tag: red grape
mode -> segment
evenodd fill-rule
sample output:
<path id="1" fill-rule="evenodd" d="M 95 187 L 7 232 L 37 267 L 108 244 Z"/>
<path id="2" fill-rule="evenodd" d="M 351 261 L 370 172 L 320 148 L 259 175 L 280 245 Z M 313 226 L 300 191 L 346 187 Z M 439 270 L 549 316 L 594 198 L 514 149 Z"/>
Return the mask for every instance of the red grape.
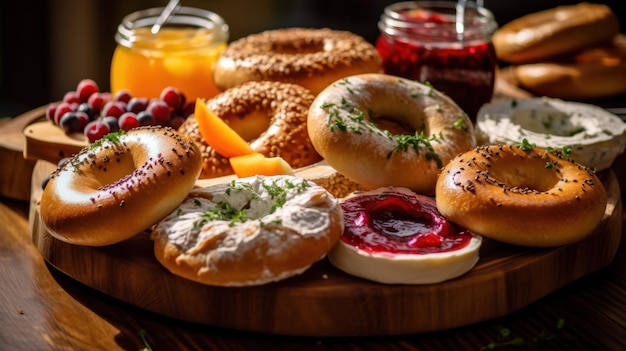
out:
<path id="1" fill-rule="evenodd" d="M 80 103 L 81 101 L 79 95 L 74 91 L 69 91 L 67 92 L 66 92 L 63 98 L 63 102 L 72 103 Z"/>
<path id="2" fill-rule="evenodd" d="M 142 111 L 144 111 L 147 107 L 148 103 L 148 99 L 143 97 L 134 97 L 129 100 L 129 101 L 127 105 L 127 111 L 137 114 Z"/>
<path id="3" fill-rule="evenodd" d="M 140 126 L 153 125 L 167 126 L 178 129 L 185 119 L 194 112 L 195 101 L 187 102 L 184 94 L 173 86 L 169 86 L 161 91 L 160 97 L 151 98 L 143 97 L 134 97 L 128 89 L 118 90 L 114 95 L 109 92 L 101 92 L 96 82 L 91 79 L 83 79 L 78 83 L 76 90 L 66 92 L 62 101 L 51 103 L 46 107 L 45 117 L 69 133 L 82 131 L 92 142 L 108 133 L 121 129 L 126 131 Z M 65 114 L 72 112 L 68 116 L 63 118 Z"/>
<path id="4" fill-rule="evenodd" d="M 88 139 L 90 143 L 93 143 L 104 136 L 110 132 L 109 125 L 105 123 L 101 120 L 95 120 L 90 122 L 85 126 L 84 133 Z"/>
<path id="5" fill-rule="evenodd" d="M 110 93 L 95 93 L 90 96 L 88 100 L 89 105 L 91 106 L 94 112 L 94 113 L 99 114 L 102 109 L 102 108 L 107 102 L 111 101 L 111 97 Z"/>
<path id="6" fill-rule="evenodd" d="M 140 123 L 138 119 L 136 114 L 132 112 L 125 112 L 125 113 L 121 115 L 118 121 L 119 128 L 120 128 L 125 131 L 128 131 L 134 128 L 140 127 Z"/>
<path id="7" fill-rule="evenodd" d="M 131 98 L 132 97 L 130 92 L 128 90 L 124 89 L 120 90 L 115 94 L 115 96 L 114 100 L 123 102 L 128 103 Z"/>
<path id="8" fill-rule="evenodd" d="M 160 99 L 162 100 L 173 109 L 179 109 L 184 107 L 185 101 L 185 96 L 177 89 L 173 87 L 167 87 L 162 90 L 160 95 Z"/>
<path id="9" fill-rule="evenodd" d="M 54 122 L 55 110 L 56 112 L 57 106 L 60 104 L 56 103 L 50 103 L 46 108 L 45 115 L 46 119 L 52 122 Z"/>
<path id="10" fill-rule="evenodd" d="M 72 111 L 64 114 L 60 120 L 59 126 L 64 129 L 65 133 L 69 133 L 82 132 L 87 124 L 89 123 L 89 116 L 85 112 L 77 111 Z"/>
<path id="11" fill-rule="evenodd" d="M 174 116 L 168 121 L 167 126 L 177 130 L 182 125 L 185 120 L 185 118 L 180 116 Z"/>
<path id="12" fill-rule="evenodd" d="M 87 102 L 90 96 L 95 93 L 99 92 L 98 86 L 94 80 L 90 79 L 83 79 L 77 84 L 76 92 L 80 98 L 81 102 Z"/>
<path id="13" fill-rule="evenodd" d="M 113 100 L 106 103 L 103 107 L 101 111 L 101 116 L 109 116 L 113 117 L 118 118 L 125 112 L 126 112 L 126 105 L 124 102 L 118 101 Z"/>
<path id="14" fill-rule="evenodd" d="M 183 117 L 187 117 L 191 115 L 195 112 L 195 106 L 196 102 L 194 101 L 189 101 L 185 106 L 182 111 Z"/>
<path id="15" fill-rule="evenodd" d="M 168 104 L 161 100 L 154 100 L 150 102 L 146 110 L 150 112 L 153 116 L 156 124 L 161 125 L 165 125 L 171 117 L 171 112 Z"/>
<path id="16" fill-rule="evenodd" d="M 71 104 L 66 102 L 62 102 L 57 105 L 57 106 L 55 110 L 54 118 L 53 122 L 57 125 L 59 125 L 61 119 L 65 113 L 70 112 L 76 111 L 77 107 L 77 104 Z"/>

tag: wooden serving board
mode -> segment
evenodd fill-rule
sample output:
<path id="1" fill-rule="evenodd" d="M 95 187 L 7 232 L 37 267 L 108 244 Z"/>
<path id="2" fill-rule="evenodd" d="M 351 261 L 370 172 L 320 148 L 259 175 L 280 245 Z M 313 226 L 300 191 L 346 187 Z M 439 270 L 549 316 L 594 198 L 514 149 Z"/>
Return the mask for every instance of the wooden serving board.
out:
<path id="1" fill-rule="evenodd" d="M 35 160 L 25 159 L 23 154 L 24 148 L 24 137 L 23 130 L 29 125 L 40 119 L 44 114 L 45 108 L 41 107 L 14 118 L 6 117 L 0 118 L 0 196 L 22 201 L 29 201 L 31 184 L 30 185 L 31 174 L 35 165 Z"/>
<path id="2" fill-rule="evenodd" d="M 89 145 L 87 137 L 80 133 L 76 133 L 66 134 L 60 127 L 56 126 L 51 122 L 44 119 L 30 124 L 24 129 L 24 158 L 31 160 L 44 160 L 56 164 L 63 158 L 72 156 L 77 153 L 84 147 Z"/>
<path id="3" fill-rule="evenodd" d="M 591 237 L 573 245 L 547 249 L 517 247 L 485 239 L 481 249 L 479 262 L 470 272 L 456 279 L 432 285 L 384 285 L 349 276 L 333 267 L 326 259 L 321 261 L 299 276 L 276 283 L 256 287 L 228 288 L 206 286 L 175 276 L 160 265 L 153 255 L 153 246 L 148 233 L 141 233 L 122 243 L 100 248 L 71 245 L 52 238 L 41 224 L 38 212 L 41 179 L 49 174 L 55 165 L 39 161 L 33 173 L 30 223 L 34 242 L 45 259 L 57 269 L 78 281 L 115 298 L 150 311 L 177 319 L 203 324 L 248 331 L 286 335 L 328 337 L 397 335 L 445 330 L 504 316 L 521 309 L 562 287 L 609 264 L 615 256 L 621 238 L 622 206 L 619 186 L 614 173 L 609 170 L 601 174 L 609 195 L 605 216 Z M 308 169 L 309 174 L 315 173 L 315 169 Z"/>

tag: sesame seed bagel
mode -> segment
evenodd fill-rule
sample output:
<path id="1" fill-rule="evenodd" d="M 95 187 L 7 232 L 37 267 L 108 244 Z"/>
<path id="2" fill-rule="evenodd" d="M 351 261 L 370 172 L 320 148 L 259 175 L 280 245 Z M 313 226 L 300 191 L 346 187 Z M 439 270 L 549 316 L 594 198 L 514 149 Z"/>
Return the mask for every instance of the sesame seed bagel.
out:
<path id="1" fill-rule="evenodd" d="M 321 158 L 312 145 L 306 127 L 308 110 L 314 98 L 310 91 L 298 85 L 278 82 L 263 81 L 261 82 L 249 82 L 233 88 L 219 94 L 206 102 L 209 109 L 227 123 L 244 139 L 249 142 L 253 150 L 268 157 L 282 157 L 292 168 L 298 168 L 318 162 Z M 195 118 L 188 118 L 179 129 L 180 133 L 189 137 L 200 146 L 203 163 L 200 178 L 206 179 L 234 174 L 228 159 L 219 154 L 204 141 Z"/>
<path id="2" fill-rule="evenodd" d="M 437 177 L 443 165 L 460 153 L 476 146 L 472 123 L 468 117 L 450 98 L 430 87 L 411 80 L 382 74 L 365 74 L 344 78 L 332 84 L 318 95 L 310 108 L 307 123 L 310 138 L 315 148 L 328 164 L 344 175 L 367 189 L 374 189 L 387 186 L 405 187 L 424 195 L 434 195 Z"/>
<path id="3" fill-rule="evenodd" d="M 151 236 L 155 243 L 154 250 L 156 258 L 173 273 L 182 277 L 208 285 L 223 286 L 244 286 L 259 285 L 281 280 L 300 274 L 325 256 L 340 238 L 343 228 L 343 214 L 337 200 L 324 189 L 305 179 L 292 176 L 256 176 L 234 180 L 229 183 L 194 189 L 179 207 L 155 226 Z"/>
<path id="4" fill-rule="evenodd" d="M 592 234 L 604 215 L 608 199 L 606 191 L 601 181 L 585 167 L 533 146 L 521 144 L 520 146 L 502 145 L 481 146 L 458 156 L 445 166 L 437 182 L 436 193 L 437 208 L 444 217 L 473 232 L 506 243 L 534 247 L 550 247 L 570 244 L 581 240 Z"/>
<path id="5" fill-rule="evenodd" d="M 181 203 L 195 184 L 201 169 L 200 151 L 196 144 L 180 135 L 172 129 L 159 127 L 141 127 L 122 134 L 110 134 L 80 152 L 57 168 L 45 186 L 40 203 L 40 214 L 43 222 L 52 236 L 67 243 L 89 246 L 103 246 L 123 241 L 147 229 L 163 218 Z"/>
<path id="6" fill-rule="evenodd" d="M 217 87 L 224 90 L 249 81 L 260 81 L 265 80 L 286 82 L 300 85 L 317 94 L 331 83 L 346 76 L 363 73 L 382 73 L 382 61 L 374 47 L 363 38 L 350 32 L 327 29 L 299 28 L 288 28 L 266 31 L 245 37 L 231 43 L 217 60 L 214 70 L 214 80 Z"/>

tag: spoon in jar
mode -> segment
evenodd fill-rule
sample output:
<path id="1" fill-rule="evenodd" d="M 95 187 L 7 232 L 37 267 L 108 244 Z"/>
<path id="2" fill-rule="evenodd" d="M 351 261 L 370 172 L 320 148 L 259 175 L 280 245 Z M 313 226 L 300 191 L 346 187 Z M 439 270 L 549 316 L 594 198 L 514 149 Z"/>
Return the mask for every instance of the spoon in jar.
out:
<path id="1" fill-rule="evenodd" d="M 170 0 L 159 16 L 156 21 L 151 28 L 151 32 L 154 34 L 158 33 L 161 28 L 166 22 L 173 12 L 178 8 L 180 0 Z"/>
<path id="2" fill-rule="evenodd" d="M 463 36 L 463 34 L 465 30 L 464 25 L 465 27 L 465 8 L 467 4 L 467 0 L 458 0 L 456 6 L 456 13 L 455 26 L 458 39 L 461 40 Z"/>

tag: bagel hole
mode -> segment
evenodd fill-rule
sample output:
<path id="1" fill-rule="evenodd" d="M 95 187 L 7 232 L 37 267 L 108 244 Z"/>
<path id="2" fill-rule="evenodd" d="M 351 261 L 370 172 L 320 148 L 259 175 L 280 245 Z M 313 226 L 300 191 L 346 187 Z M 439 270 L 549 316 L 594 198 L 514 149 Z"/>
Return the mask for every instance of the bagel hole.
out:
<path id="1" fill-rule="evenodd" d="M 137 168 L 138 165 L 135 165 L 132 155 L 128 152 L 123 152 L 116 156 L 116 160 L 114 161 L 105 162 L 101 168 L 94 172 L 94 177 L 99 184 L 98 188 L 114 184 L 122 180 L 133 173 Z"/>
<path id="2" fill-rule="evenodd" d="M 560 177 L 555 171 L 550 168 L 546 168 L 545 160 L 539 158 L 531 160 L 530 164 L 520 165 L 511 164 L 507 166 L 495 167 L 490 170 L 490 175 L 497 181 L 505 185 L 509 188 L 515 188 L 535 190 L 539 192 L 544 192 L 554 188 Z"/>
<path id="3" fill-rule="evenodd" d="M 259 137 L 264 132 L 268 130 L 270 126 L 271 119 L 268 114 L 261 111 L 253 111 L 247 114 L 242 117 L 234 116 L 226 118 L 231 128 L 246 141 L 249 142 Z"/>
<path id="4" fill-rule="evenodd" d="M 383 130 L 387 131 L 393 135 L 411 135 L 415 134 L 416 130 L 409 125 L 388 117 L 379 117 L 375 119 L 376 126 Z"/>

